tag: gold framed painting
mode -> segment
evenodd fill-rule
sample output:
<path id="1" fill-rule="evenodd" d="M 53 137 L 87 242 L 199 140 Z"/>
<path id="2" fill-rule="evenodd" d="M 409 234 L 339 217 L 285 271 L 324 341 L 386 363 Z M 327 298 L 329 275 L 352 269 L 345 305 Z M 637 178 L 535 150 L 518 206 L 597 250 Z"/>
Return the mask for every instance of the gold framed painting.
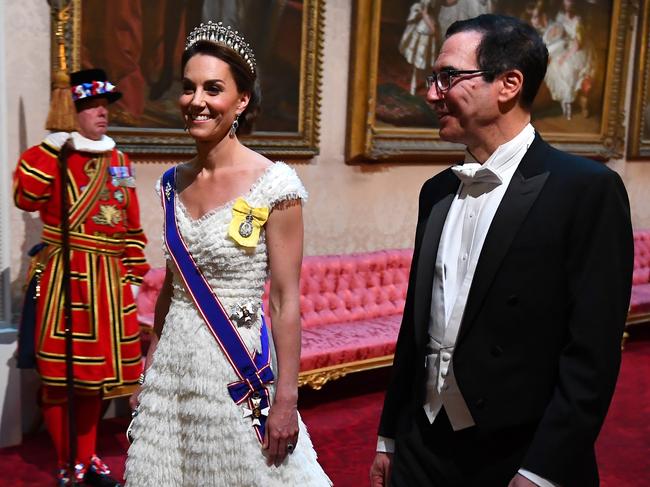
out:
<path id="1" fill-rule="evenodd" d="M 637 43 L 633 86 L 631 120 L 628 144 L 628 159 L 650 159 L 650 37 L 650 1 L 643 0 L 638 19 Z"/>
<path id="2" fill-rule="evenodd" d="M 620 156 L 623 150 L 625 131 L 624 123 L 625 71 L 629 42 L 629 18 L 633 0 L 357 0 L 353 14 L 353 21 L 346 156 L 347 162 L 452 162 L 462 157 L 462 147 L 439 139 L 436 115 L 425 99 L 425 77 L 430 71 L 444 38 L 444 32 L 453 21 L 472 17 L 482 13 L 501 13 L 523 18 L 537 28 L 549 47 L 550 58 L 548 74 L 533 105 L 533 123 L 548 142 L 561 149 L 595 158 L 606 159 Z"/>
<path id="3" fill-rule="evenodd" d="M 194 152 L 193 140 L 184 133 L 177 101 L 180 90 L 180 61 L 187 33 L 200 22 L 221 21 L 242 33 L 256 53 L 262 97 L 262 109 L 252 134 L 243 137 L 243 143 L 269 156 L 291 159 L 314 157 L 318 152 L 318 145 L 324 0 L 176 0 L 147 1 L 143 0 L 69 0 L 71 9 L 68 30 L 69 65 L 72 71 L 92 67 L 102 67 L 125 96 L 111 108 L 109 133 L 124 150 L 132 154 L 163 154 L 188 155 Z"/>

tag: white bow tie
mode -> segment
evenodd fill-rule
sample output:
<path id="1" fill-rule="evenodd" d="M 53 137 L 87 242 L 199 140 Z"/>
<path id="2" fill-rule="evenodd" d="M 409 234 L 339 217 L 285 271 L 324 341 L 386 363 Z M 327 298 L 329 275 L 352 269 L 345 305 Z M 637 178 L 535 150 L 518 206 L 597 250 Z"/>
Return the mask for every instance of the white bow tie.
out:
<path id="1" fill-rule="evenodd" d="M 467 163 L 460 165 L 456 165 L 451 168 L 453 172 L 464 184 L 469 185 L 475 183 L 490 183 L 498 185 L 502 183 L 501 177 L 488 167 L 483 166 L 478 163 Z"/>

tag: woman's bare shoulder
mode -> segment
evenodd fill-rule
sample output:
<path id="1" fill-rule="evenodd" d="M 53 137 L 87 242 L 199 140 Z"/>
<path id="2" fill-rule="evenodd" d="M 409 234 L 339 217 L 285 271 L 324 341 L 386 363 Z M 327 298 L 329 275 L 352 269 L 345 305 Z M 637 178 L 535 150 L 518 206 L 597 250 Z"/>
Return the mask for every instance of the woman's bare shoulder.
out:
<path id="1" fill-rule="evenodd" d="M 181 192 L 185 188 L 190 185 L 196 176 L 196 170 L 193 164 L 194 159 L 188 161 L 180 163 L 176 166 L 175 174 L 176 186 L 178 191 Z"/>
<path id="2" fill-rule="evenodd" d="M 275 163 L 269 159 L 261 154 L 249 148 L 244 146 L 242 153 L 242 158 L 241 162 L 253 170 L 257 169 L 264 173 L 267 169 Z"/>

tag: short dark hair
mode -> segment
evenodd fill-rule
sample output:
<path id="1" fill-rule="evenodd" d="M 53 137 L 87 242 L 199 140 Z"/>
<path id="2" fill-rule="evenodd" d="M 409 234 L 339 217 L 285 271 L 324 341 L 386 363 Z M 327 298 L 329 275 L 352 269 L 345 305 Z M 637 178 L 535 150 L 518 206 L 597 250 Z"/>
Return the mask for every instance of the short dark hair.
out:
<path id="1" fill-rule="evenodd" d="M 497 75 L 511 69 L 517 69 L 522 72 L 524 78 L 520 101 L 522 106 L 530 108 L 545 76 L 548 62 L 548 50 L 539 33 L 530 25 L 517 18 L 509 16 L 492 14 L 484 14 L 473 18 L 454 22 L 448 29 L 446 33 L 446 38 L 461 32 L 475 31 L 483 35 L 476 52 L 478 68 L 489 71 L 483 75 L 484 79 L 489 82 L 493 81 Z"/>
<path id="2" fill-rule="evenodd" d="M 251 72 L 248 66 L 242 58 L 232 50 L 226 47 L 211 41 L 202 40 L 196 42 L 183 52 L 181 63 L 181 74 L 182 76 L 187 63 L 192 57 L 198 54 L 209 55 L 219 59 L 228 64 L 234 79 L 237 88 L 240 93 L 248 93 L 250 96 L 249 102 L 246 108 L 239 117 L 239 126 L 237 132 L 245 134 L 252 131 L 253 124 L 259 113 L 261 100 L 261 93 L 256 75 Z"/>

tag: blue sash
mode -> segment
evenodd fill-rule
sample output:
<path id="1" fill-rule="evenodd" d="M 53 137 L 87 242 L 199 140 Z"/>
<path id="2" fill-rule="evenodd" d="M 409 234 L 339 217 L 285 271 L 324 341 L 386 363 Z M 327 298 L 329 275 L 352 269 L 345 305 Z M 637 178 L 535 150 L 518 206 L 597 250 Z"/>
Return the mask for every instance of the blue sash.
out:
<path id="1" fill-rule="evenodd" d="M 238 331 L 191 255 L 177 227 L 175 213 L 175 167 L 165 171 L 162 179 L 161 196 L 164 213 L 164 235 L 167 248 L 198 310 L 240 380 L 229 384 L 228 391 L 235 403 L 239 405 L 247 400 L 249 408 L 247 416 L 251 417 L 252 423 L 259 441 L 263 442 L 266 419 L 270 405 L 270 397 L 268 386 L 274 378 L 270 365 L 270 355 L 268 331 L 263 318 L 261 329 L 261 353 L 250 355 Z"/>

